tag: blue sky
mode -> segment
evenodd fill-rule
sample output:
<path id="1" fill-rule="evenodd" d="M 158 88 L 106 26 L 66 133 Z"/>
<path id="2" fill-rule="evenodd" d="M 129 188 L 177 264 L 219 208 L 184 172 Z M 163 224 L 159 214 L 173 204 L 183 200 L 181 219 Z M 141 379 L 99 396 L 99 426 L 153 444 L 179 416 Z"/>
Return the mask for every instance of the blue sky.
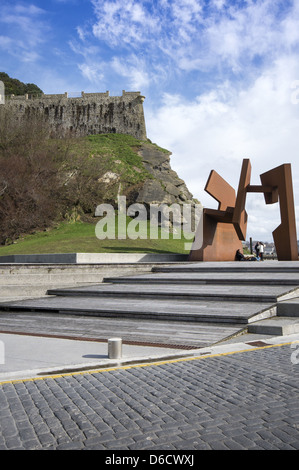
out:
<path id="1" fill-rule="evenodd" d="M 236 190 L 243 158 L 250 158 L 252 165 L 252 184 L 259 184 L 259 174 L 283 163 L 292 163 L 296 209 L 299 218 L 299 0 L 46 0 L 0 0 L 0 70 L 27 83 L 34 82 L 46 93 L 70 93 L 110 91 L 110 95 L 120 95 L 122 90 L 139 91 L 146 97 L 144 105 L 148 138 L 172 152 L 171 165 L 185 181 L 193 194 L 207 207 L 217 207 L 216 202 L 203 190 L 210 171 L 215 168 Z M 271 233 L 280 222 L 278 205 L 265 206 L 262 195 L 248 194 L 247 207 L 249 219 L 247 236 L 271 242 Z"/>

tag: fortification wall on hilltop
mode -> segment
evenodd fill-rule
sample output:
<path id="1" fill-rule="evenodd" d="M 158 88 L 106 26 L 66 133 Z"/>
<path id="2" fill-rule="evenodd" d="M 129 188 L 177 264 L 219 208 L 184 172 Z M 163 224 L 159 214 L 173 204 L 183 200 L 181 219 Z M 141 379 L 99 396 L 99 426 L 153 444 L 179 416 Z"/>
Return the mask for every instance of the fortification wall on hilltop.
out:
<path id="1" fill-rule="evenodd" d="M 92 134 L 113 133 L 129 134 L 140 140 L 147 140 L 143 106 L 144 97 L 138 92 L 129 92 L 123 91 L 122 96 L 110 96 L 109 91 L 103 93 L 88 93 L 82 92 L 80 97 L 69 97 L 68 93 L 51 95 L 43 94 L 39 96 L 23 95 L 25 96 L 10 96 L 5 102 L 4 106 L 8 109 L 12 109 L 17 119 L 25 118 L 30 116 L 39 115 L 43 116 L 50 123 L 54 130 L 63 135 L 71 132 L 72 135 L 83 136 Z"/>

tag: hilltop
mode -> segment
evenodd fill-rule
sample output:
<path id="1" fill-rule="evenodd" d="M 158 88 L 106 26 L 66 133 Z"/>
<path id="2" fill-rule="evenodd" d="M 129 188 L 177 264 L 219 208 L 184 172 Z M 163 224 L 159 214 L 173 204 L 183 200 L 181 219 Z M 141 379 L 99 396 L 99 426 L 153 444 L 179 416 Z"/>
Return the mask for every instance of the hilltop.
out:
<path id="1" fill-rule="evenodd" d="M 5 88 L 5 94 L 8 95 L 13 95 L 13 94 L 17 96 L 27 94 L 40 94 L 44 93 L 42 91 L 37 85 L 30 83 L 25 84 L 17 79 L 9 77 L 9 75 L 8 74 L 4 72 L 0 72 L 0 81 L 4 82 Z"/>
<path id="2" fill-rule="evenodd" d="M 50 228 L 63 222 L 81 221 L 94 224 L 99 220 L 95 215 L 96 207 L 103 203 L 109 203 L 117 209 L 117 195 L 126 196 L 128 205 L 135 203 L 149 204 L 195 203 L 183 180 L 170 168 L 170 152 L 148 141 L 141 141 L 129 135 L 113 134 L 105 134 L 66 139 L 49 138 L 46 124 L 35 120 L 18 125 L 10 125 L 8 117 L 0 115 L 0 162 L 1 166 L 0 179 L 0 244 L 11 244 L 21 236 Z"/>
<path id="3" fill-rule="evenodd" d="M 198 201 L 194 200 L 185 183 L 170 166 L 171 152 L 154 144 L 148 139 L 139 139 L 135 136 L 126 133 L 130 129 L 124 129 L 125 133 L 106 133 L 80 136 L 72 134 L 63 135 L 58 131 L 53 130 L 53 125 L 46 116 L 36 112 L 30 112 L 20 119 L 16 108 L 4 105 L 0 105 L 0 245 L 11 245 L 22 237 L 72 222 L 94 224 L 98 221 L 97 208 L 102 203 L 110 204 L 117 210 L 118 196 L 126 196 L 127 207 L 137 202 L 148 208 L 151 204 L 179 204 L 188 203 L 194 208 Z M 0 78 L 4 83 L 7 91 L 16 95 L 33 92 L 43 93 L 36 85 L 23 83 L 2 72 Z"/>

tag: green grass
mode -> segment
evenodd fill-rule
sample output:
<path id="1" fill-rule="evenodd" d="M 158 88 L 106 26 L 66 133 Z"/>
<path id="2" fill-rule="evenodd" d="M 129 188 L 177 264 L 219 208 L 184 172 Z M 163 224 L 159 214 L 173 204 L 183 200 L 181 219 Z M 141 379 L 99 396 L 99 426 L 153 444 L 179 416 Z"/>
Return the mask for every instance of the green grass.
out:
<path id="1" fill-rule="evenodd" d="M 153 177 L 146 169 L 138 152 L 142 145 L 151 146 L 169 154 L 167 150 L 163 149 L 152 143 L 140 141 L 129 135 L 115 134 L 100 134 L 80 138 L 59 141 L 59 153 L 56 160 L 57 164 L 61 166 L 62 175 L 77 172 L 84 180 L 79 180 L 70 200 L 78 199 L 79 203 L 74 207 L 70 204 L 69 213 L 64 214 L 64 221 L 78 213 L 83 219 L 88 212 L 86 200 L 92 207 L 106 201 L 115 201 L 120 189 L 124 195 L 131 189 L 138 188 L 142 182 Z M 54 228 L 29 235 L 25 234 L 10 245 L 0 247 L 0 255 L 19 254 L 74 253 L 115 253 L 119 252 L 170 253 L 186 253 L 184 244 L 191 240 L 179 239 L 173 239 L 171 233 L 168 239 L 163 238 L 160 229 L 158 239 L 151 239 L 149 222 L 142 238 L 132 239 L 128 237 L 124 240 L 119 239 L 116 232 L 116 239 L 110 239 L 99 240 L 95 233 L 95 225 L 100 219 L 96 218 L 94 224 L 81 221 L 71 222 L 61 222 Z M 107 172 L 115 172 L 120 178 L 106 186 L 100 183 L 100 177 Z M 127 226 L 133 220 L 127 217 Z M 89 182 L 93 180 L 94 186 Z M 85 187 L 89 188 L 84 192 Z"/>
<path id="2" fill-rule="evenodd" d="M 150 228 L 148 223 L 147 229 L 147 233 L 142 234 L 148 238 L 134 240 L 130 239 L 120 240 L 116 231 L 116 239 L 108 239 L 100 240 L 96 237 L 95 230 L 96 224 L 79 222 L 72 223 L 63 223 L 52 229 L 19 238 L 16 242 L 10 245 L 0 247 L 0 256 L 18 254 L 35 254 L 58 253 L 136 253 L 140 252 L 149 253 L 180 253 L 187 254 L 184 248 L 184 243 L 190 241 L 183 239 L 172 239 L 171 233 L 168 239 L 161 239 L 161 230 L 159 230 L 159 237 L 156 241 L 149 238 L 149 232 Z M 133 219 L 127 218 L 127 225 Z"/>
<path id="3" fill-rule="evenodd" d="M 143 142 L 136 139 L 130 135 L 114 134 L 101 134 L 97 135 L 91 135 L 84 138 L 83 142 L 92 160 L 100 157 L 101 161 L 105 161 L 106 169 L 121 175 L 121 179 L 123 183 L 131 184 L 135 184 L 148 178 L 152 179 L 152 176 L 145 168 L 142 162 L 142 159 L 137 152 Z"/>

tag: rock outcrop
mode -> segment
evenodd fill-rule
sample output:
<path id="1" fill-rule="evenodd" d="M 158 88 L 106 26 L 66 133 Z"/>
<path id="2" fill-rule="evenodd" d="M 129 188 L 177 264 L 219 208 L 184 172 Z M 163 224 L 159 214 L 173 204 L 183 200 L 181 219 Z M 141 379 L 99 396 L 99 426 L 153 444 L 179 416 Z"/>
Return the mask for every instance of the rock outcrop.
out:
<path id="1" fill-rule="evenodd" d="M 137 197 L 136 202 L 146 204 L 172 204 L 176 203 L 180 204 L 185 203 L 195 204 L 196 202 L 184 182 L 171 167 L 170 162 L 170 158 L 171 152 L 167 152 L 158 148 L 153 148 L 153 146 L 144 142 L 138 152 L 141 157 L 145 168 L 153 177 L 153 179 L 147 179 L 144 183 Z"/>

